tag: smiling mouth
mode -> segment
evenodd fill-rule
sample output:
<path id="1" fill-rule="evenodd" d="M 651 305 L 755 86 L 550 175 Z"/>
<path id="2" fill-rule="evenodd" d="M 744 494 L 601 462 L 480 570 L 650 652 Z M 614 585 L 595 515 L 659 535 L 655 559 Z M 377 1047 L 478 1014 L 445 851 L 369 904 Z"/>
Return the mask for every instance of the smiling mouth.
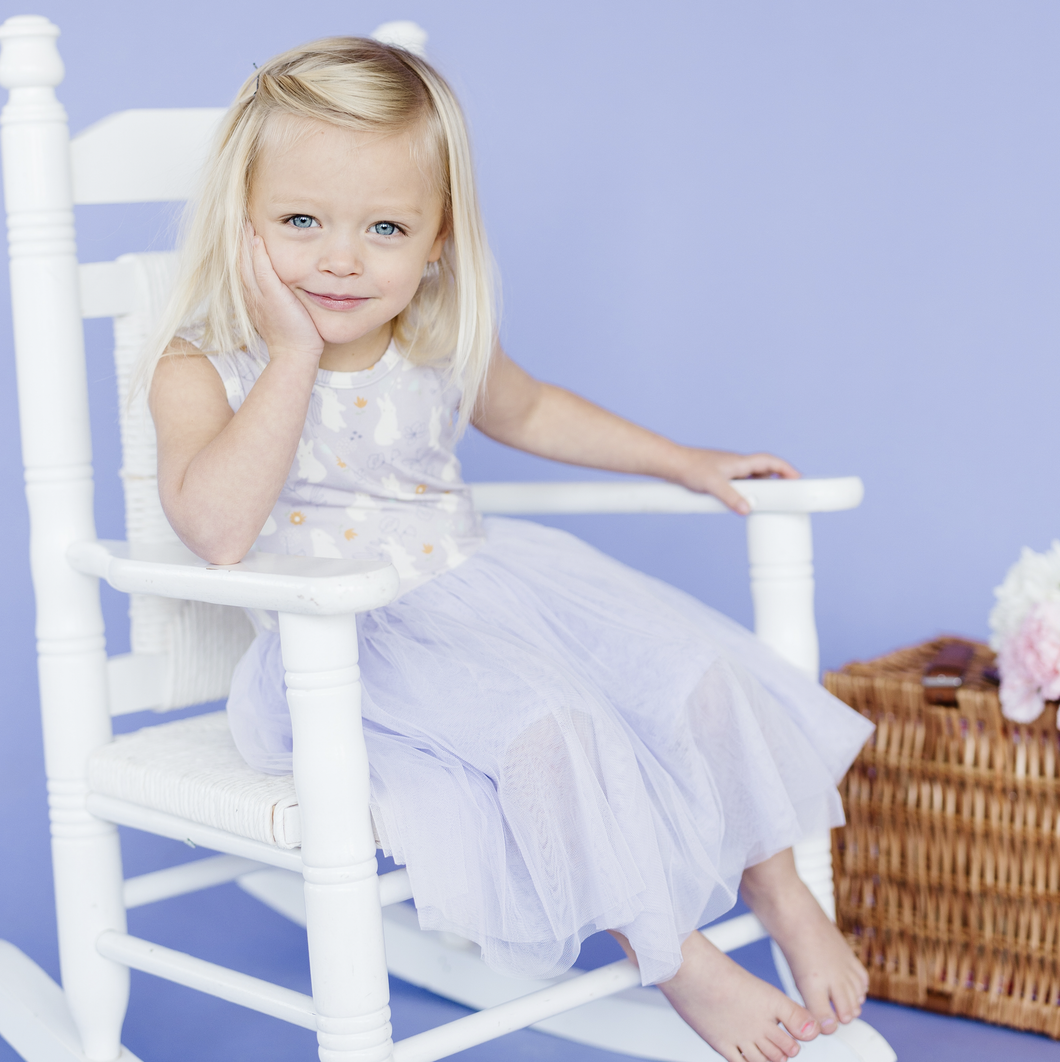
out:
<path id="1" fill-rule="evenodd" d="M 366 297 L 362 297 L 316 293 L 303 289 L 307 297 L 320 306 L 330 310 L 347 311 L 355 309 L 370 300 Z"/>

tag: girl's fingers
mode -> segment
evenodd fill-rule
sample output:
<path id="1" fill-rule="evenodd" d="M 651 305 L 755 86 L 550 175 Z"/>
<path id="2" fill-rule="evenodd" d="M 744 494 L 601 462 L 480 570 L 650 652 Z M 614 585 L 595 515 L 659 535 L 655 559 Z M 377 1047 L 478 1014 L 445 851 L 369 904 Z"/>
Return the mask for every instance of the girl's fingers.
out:
<path id="1" fill-rule="evenodd" d="M 248 221 L 244 227 L 244 235 L 242 247 L 241 270 L 243 280 L 245 284 L 249 284 L 253 276 L 253 247 L 254 233 L 251 225 Z"/>
<path id="2" fill-rule="evenodd" d="M 761 477 L 776 475 L 781 478 L 792 479 L 800 478 L 800 474 L 790 463 L 783 459 L 767 453 L 758 453 L 746 456 L 740 463 L 744 466 L 735 478 Z"/>
<path id="3" fill-rule="evenodd" d="M 254 231 L 252 225 L 248 222 L 246 228 L 246 254 L 244 260 L 244 279 L 251 294 L 256 298 L 283 298 L 286 287 L 279 278 L 276 273 L 263 240 Z"/>
<path id="4" fill-rule="evenodd" d="M 248 222 L 245 231 L 243 278 L 253 324 L 271 351 L 291 348 L 319 358 L 324 344 L 309 313 L 293 292 L 278 276 L 262 238 L 254 232 L 252 225 Z"/>
<path id="5" fill-rule="evenodd" d="M 258 236 L 254 236 L 251 243 L 253 273 L 259 291 L 266 296 L 275 297 L 279 289 L 285 287 L 276 274 L 263 240 Z"/>
<path id="6" fill-rule="evenodd" d="M 728 481 L 752 478 L 764 478 L 774 475 L 786 479 L 800 479 L 800 473 L 788 462 L 772 454 L 762 453 L 743 455 L 721 451 L 698 450 L 691 451 L 693 463 L 688 473 L 681 481 L 689 489 L 712 494 L 734 512 L 746 516 L 751 512 L 751 506 L 736 486 Z"/>
<path id="7" fill-rule="evenodd" d="M 252 302 L 257 303 L 262 297 L 263 293 L 258 278 L 260 268 L 258 263 L 259 251 L 262 241 L 256 235 L 249 221 L 245 229 L 244 249 L 242 267 L 243 281 Z"/>
<path id="8" fill-rule="evenodd" d="M 742 495 L 727 482 L 723 480 L 709 485 L 706 489 L 730 509 L 740 515 L 747 516 L 751 511 L 750 504 Z"/>

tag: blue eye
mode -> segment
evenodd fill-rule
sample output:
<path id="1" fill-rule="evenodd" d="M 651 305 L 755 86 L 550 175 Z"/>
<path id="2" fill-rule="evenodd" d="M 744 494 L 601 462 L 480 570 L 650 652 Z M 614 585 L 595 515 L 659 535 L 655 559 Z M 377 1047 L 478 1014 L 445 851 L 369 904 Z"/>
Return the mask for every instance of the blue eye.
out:
<path id="1" fill-rule="evenodd" d="M 315 219 L 307 215 L 295 215 L 288 219 L 289 223 L 294 227 L 304 229 L 310 228 L 318 224 Z"/>
<path id="2" fill-rule="evenodd" d="M 380 222 L 374 224 L 370 227 L 370 231 L 382 236 L 392 236 L 397 234 L 401 231 L 396 224 L 389 222 Z"/>

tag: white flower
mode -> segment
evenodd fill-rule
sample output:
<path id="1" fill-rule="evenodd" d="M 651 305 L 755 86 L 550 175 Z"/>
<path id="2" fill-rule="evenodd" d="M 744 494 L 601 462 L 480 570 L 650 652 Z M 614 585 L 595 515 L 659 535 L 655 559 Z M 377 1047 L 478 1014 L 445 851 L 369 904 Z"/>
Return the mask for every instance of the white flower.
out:
<path id="1" fill-rule="evenodd" d="M 1045 602 L 1060 602 L 1060 540 L 1054 540 L 1048 552 L 1038 553 L 1025 547 L 1019 559 L 1010 569 L 1001 585 L 994 590 L 997 601 L 990 615 L 991 638 L 990 645 L 996 651 L 1000 651 L 1005 643 L 1017 635 L 1033 606 Z"/>

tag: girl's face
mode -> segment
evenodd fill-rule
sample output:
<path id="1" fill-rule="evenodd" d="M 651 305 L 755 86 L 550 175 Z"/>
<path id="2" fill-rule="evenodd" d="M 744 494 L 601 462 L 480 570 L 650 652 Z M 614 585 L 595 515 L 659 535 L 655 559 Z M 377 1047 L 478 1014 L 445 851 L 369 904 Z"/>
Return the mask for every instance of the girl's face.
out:
<path id="1" fill-rule="evenodd" d="M 272 136 L 255 165 L 250 192 L 249 215 L 254 230 L 262 239 L 276 273 L 306 308 L 325 344 L 322 368 L 364 368 L 365 354 L 381 355 L 390 334 L 390 322 L 411 302 L 427 264 L 440 258 L 446 234 L 442 230 L 442 201 L 412 159 L 410 132 L 383 135 L 362 133 L 308 120 L 289 119 L 288 136 Z"/>

